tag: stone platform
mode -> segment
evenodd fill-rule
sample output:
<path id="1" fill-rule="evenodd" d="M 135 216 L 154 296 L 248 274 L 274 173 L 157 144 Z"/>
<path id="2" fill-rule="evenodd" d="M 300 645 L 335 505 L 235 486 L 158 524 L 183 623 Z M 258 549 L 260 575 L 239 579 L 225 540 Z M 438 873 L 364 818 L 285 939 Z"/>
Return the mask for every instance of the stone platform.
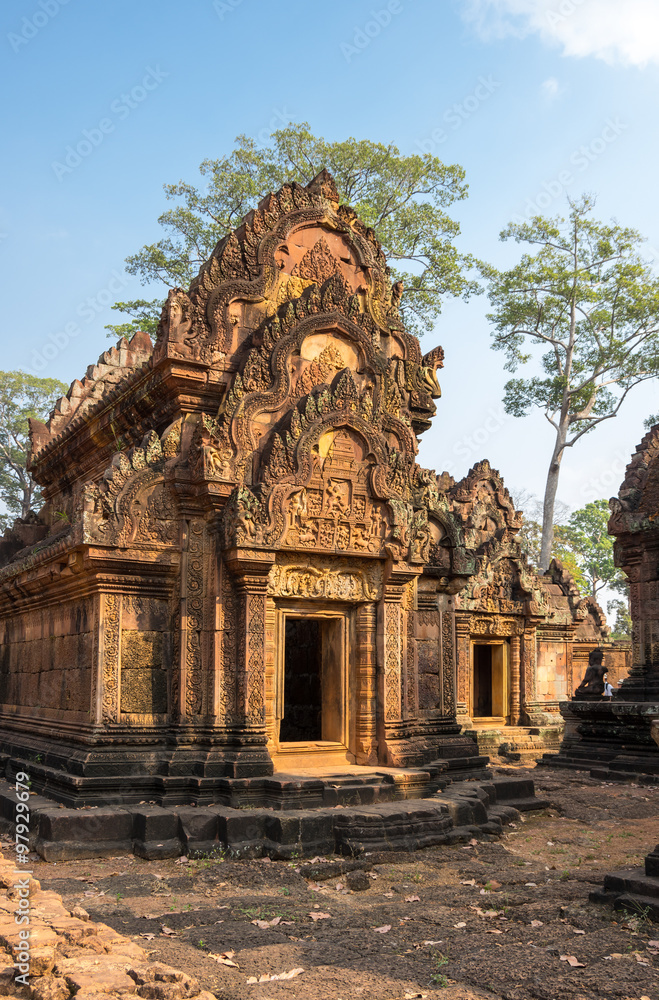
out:
<path id="1" fill-rule="evenodd" d="M 412 850 L 501 834 L 503 824 L 519 818 L 520 812 L 545 808 L 549 803 L 536 798 L 532 780 L 513 778 L 451 783 L 447 788 L 432 792 L 428 772 L 415 772 L 416 778 L 397 783 L 385 772 L 357 785 L 353 774 L 326 775 L 321 777 L 278 775 L 284 791 L 291 790 L 295 806 L 287 808 L 239 808 L 223 805 L 163 807 L 147 804 L 66 809 L 39 795 L 31 794 L 31 847 L 47 861 L 109 856 L 131 852 L 148 860 L 184 855 L 227 854 L 236 857 L 292 858 L 332 853 L 355 855 L 374 850 Z M 0 829 L 12 830 L 16 799 L 12 786 L 0 781 Z M 322 793 L 328 795 L 324 804 L 309 808 Z M 417 797 L 403 797 L 401 791 L 416 792 Z"/>
<path id="2" fill-rule="evenodd" d="M 654 851 L 647 855 L 644 868 L 614 872 L 605 876 L 603 888 L 590 893 L 590 901 L 610 903 L 617 910 L 624 910 L 633 915 L 646 915 L 655 921 L 659 921 L 659 844 Z"/>
<path id="3" fill-rule="evenodd" d="M 591 777 L 605 781 L 630 780 L 650 784 L 659 784 L 659 747 L 653 737 L 653 723 L 659 716 L 659 701 L 639 702 L 614 699 L 576 700 L 561 703 L 560 709 L 565 721 L 565 732 L 559 753 L 546 755 L 541 761 L 543 765 L 589 771 Z"/>

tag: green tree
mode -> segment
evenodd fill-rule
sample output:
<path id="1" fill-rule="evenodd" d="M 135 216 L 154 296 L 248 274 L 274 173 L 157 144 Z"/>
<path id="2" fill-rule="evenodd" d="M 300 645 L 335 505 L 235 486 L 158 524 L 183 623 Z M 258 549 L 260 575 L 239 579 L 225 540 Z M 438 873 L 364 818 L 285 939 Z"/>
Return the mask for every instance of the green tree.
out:
<path id="1" fill-rule="evenodd" d="M 613 623 L 611 636 L 614 640 L 621 639 L 631 639 L 632 631 L 632 621 L 629 606 L 629 599 L 616 598 L 607 602 L 607 613 L 610 619 L 613 618 Z"/>
<path id="2" fill-rule="evenodd" d="M 25 467 L 29 445 L 28 422 L 30 417 L 45 420 L 58 398 L 68 390 L 67 385 L 55 379 L 36 377 L 21 371 L 0 372 L 0 500 L 7 512 L 0 515 L 0 527 L 4 530 L 17 517 L 24 518 L 41 503 L 40 490 Z"/>
<path id="3" fill-rule="evenodd" d="M 351 138 L 335 143 L 313 135 L 306 123 L 289 125 L 271 134 L 272 144 L 264 149 L 243 134 L 236 139 L 236 149 L 227 157 L 205 160 L 199 168 L 205 183 L 203 189 L 182 181 L 164 186 L 166 197 L 179 203 L 159 216 L 167 235 L 127 258 L 127 270 L 147 284 L 160 281 L 166 286 L 187 286 L 217 244 L 270 191 L 276 191 L 286 182 L 308 183 L 325 167 L 333 174 L 339 194 L 375 232 L 392 267 L 392 278 L 404 281 L 405 293 L 401 306 L 404 322 L 418 332 L 429 330 L 440 311 L 443 296 L 468 296 L 480 287 L 464 273 L 476 263 L 472 257 L 460 254 L 454 244 L 460 227 L 445 210 L 468 195 L 462 166 L 448 165 L 430 154 L 404 156 L 396 146 Z M 145 308 L 144 301 L 116 305 L 134 318 L 130 323 L 110 328 L 113 335 L 129 335 L 145 323 L 136 312 Z M 158 321 L 161 303 L 148 303 L 147 319 Z"/>
<path id="4" fill-rule="evenodd" d="M 104 326 L 110 332 L 107 336 L 112 338 L 121 337 L 128 339 L 139 329 L 153 337 L 156 332 L 163 304 L 162 299 L 147 300 L 139 299 L 128 302 L 116 302 L 111 308 L 116 311 L 127 314 L 131 319 L 127 322 L 121 324 Z"/>
<path id="5" fill-rule="evenodd" d="M 642 239 L 635 230 L 591 219 L 594 200 L 584 195 L 578 202 L 569 201 L 569 217 L 549 219 L 538 216 L 527 222 L 509 225 L 500 236 L 538 249 L 524 254 L 518 264 L 506 272 L 484 267 L 493 312 L 488 316 L 494 326 L 492 348 L 506 354 L 505 368 L 512 372 L 533 360 L 541 373 L 507 381 L 504 400 L 506 411 L 520 418 L 538 406 L 554 430 L 554 446 L 549 466 L 543 503 L 540 568 L 547 569 L 551 558 L 554 527 L 554 509 L 561 465 L 565 452 L 603 421 L 615 417 L 632 387 L 659 374 L 659 281 L 639 252 Z"/>
<path id="6" fill-rule="evenodd" d="M 624 582 L 623 573 L 615 566 L 613 553 L 614 539 L 608 533 L 608 522 L 610 514 L 608 502 L 603 499 L 589 503 L 584 507 L 573 512 L 564 526 L 562 526 L 555 550 L 557 557 L 563 560 L 565 556 L 571 556 L 575 562 L 582 580 L 586 582 L 585 590 L 597 601 L 600 591 Z"/>

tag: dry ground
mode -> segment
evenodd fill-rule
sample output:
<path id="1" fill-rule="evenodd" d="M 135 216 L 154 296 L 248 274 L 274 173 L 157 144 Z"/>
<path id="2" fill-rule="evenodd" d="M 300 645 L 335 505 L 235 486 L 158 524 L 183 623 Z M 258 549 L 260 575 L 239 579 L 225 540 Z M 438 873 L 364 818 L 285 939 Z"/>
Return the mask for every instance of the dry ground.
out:
<path id="1" fill-rule="evenodd" d="M 367 869 L 358 875 L 339 874 L 326 863 L 337 858 L 293 862 L 237 861 L 220 858 L 178 861 L 147 862 L 131 857 L 51 864 L 36 860 L 33 872 L 44 888 L 61 893 L 67 905 L 81 904 L 91 915 L 151 950 L 151 957 L 191 973 L 221 1000 L 401 1000 L 416 997 L 442 997 L 446 1000 L 591 1000 L 659 1000 L 659 927 L 641 914 L 621 915 L 587 901 L 589 889 L 600 885 L 606 871 L 638 865 L 659 839 L 659 788 L 593 782 L 585 774 L 536 768 L 532 773 L 538 793 L 549 799 L 553 807 L 509 828 L 501 841 L 428 849 L 414 854 L 374 855 L 363 859 Z M 288 980 L 248 981 L 303 969 Z"/>

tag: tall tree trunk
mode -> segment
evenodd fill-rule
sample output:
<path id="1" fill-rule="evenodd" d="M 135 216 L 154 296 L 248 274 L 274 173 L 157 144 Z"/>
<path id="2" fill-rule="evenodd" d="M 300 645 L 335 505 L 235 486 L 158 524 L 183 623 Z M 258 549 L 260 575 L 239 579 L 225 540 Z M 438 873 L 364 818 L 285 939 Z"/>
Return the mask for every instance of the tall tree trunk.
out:
<path id="1" fill-rule="evenodd" d="M 544 572 L 548 569 L 551 560 L 554 535 L 554 510 L 561 463 L 564 451 L 567 434 L 567 425 L 560 424 L 558 430 L 554 450 L 550 464 L 546 484 L 543 506 L 543 520 L 539 571 Z"/>

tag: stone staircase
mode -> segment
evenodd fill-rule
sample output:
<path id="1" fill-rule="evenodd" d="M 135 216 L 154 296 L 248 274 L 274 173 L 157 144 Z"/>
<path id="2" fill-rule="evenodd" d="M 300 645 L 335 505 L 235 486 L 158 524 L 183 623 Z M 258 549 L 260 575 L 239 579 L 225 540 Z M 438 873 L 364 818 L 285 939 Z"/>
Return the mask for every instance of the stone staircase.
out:
<path id="1" fill-rule="evenodd" d="M 469 735 L 477 744 L 480 753 L 488 756 L 494 761 L 498 758 L 511 763 L 532 763 L 539 760 L 544 754 L 558 752 L 562 735 L 562 728 L 558 726 L 537 727 L 505 726 L 498 728 L 482 728 L 464 729 L 465 735 Z"/>
<path id="2" fill-rule="evenodd" d="M 614 872 L 605 876 L 602 889 L 591 892 L 589 896 L 591 901 L 609 903 L 617 910 L 626 912 L 637 917 L 646 917 L 659 922 L 659 846 L 645 858 L 645 869 L 626 870 Z"/>

